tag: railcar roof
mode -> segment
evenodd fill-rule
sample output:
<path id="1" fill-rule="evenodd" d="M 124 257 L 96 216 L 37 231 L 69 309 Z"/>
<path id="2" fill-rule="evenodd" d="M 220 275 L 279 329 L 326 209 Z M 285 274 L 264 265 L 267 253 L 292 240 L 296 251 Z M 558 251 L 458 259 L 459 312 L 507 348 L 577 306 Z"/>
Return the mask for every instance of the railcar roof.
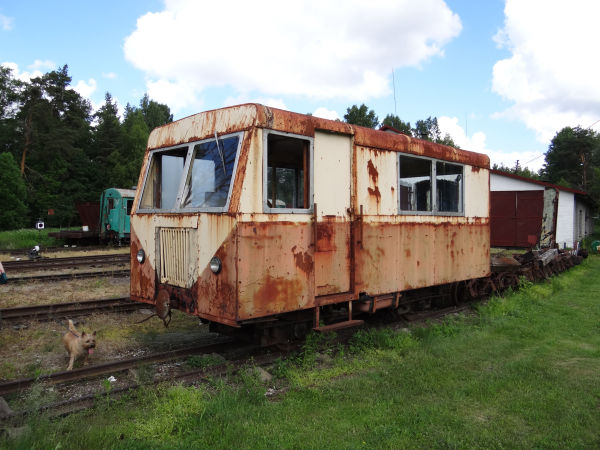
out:
<path id="1" fill-rule="evenodd" d="M 406 135 L 386 132 L 335 121 L 273 108 L 258 104 L 243 104 L 204 112 L 187 117 L 155 129 L 151 133 L 148 144 L 148 149 L 163 148 L 209 138 L 216 132 L 220 135 L 247 130 L 253 127 L 264 128 L 307 136 L 314 136 L 317 130 L 353 136 L 355 145 L 385 150 L 398 151 L 450 161 L 458 162 L 482 168 L 489 168 L 489 157 L 484 154 L 454 148 L 411 137 Z"/>
<path id="2" fill-rule="evenodd" d="M 112 190 L 117 192 L 120 196 L 120 197 L 125 198 L 123 197 L 131 198 L 135 197 L 136 191 L 137 190 L 131 189 L 114 188 L 110 188 L 106 190 Z"/>

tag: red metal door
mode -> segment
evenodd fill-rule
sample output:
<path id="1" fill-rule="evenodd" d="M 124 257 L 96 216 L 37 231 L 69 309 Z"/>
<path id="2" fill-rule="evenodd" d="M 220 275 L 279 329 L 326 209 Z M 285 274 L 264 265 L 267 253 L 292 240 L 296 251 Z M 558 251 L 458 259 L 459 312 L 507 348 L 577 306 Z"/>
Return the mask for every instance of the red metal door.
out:
<path id="1" fill-rule="evenodd" d="M 543 189 L 534 191 L 495 191 L 490 193 L 491 203 L 490 215 L 491 237 L 491 246 L 510 247 L 529 247 L 534 243 L 539 242 L 543 213 Z"/>

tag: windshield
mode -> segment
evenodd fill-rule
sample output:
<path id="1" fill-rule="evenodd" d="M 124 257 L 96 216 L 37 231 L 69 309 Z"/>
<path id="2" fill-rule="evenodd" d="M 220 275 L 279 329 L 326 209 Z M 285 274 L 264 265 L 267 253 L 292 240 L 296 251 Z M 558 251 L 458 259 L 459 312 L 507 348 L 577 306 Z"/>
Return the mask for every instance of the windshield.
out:
<path id="1" fill-rule="evenodd" d="M 149 167 L 144 184 L 142 197 L 140 203 L 140 209 L 175 211 L 182 209 L 200 209 L 212 211 L 222 211 L 226 209 L 242 133 L 238 134 L 197 142 L 174 148 L 152 152 Z"/>
<path id="2" fill-rule="evenodd" d="M 224 207 L 227 201 L 234 168 L 238 144 L 238 136 L 215 140 L 195 145 L 190 168 L 183 194 L 182 208 Z"/>

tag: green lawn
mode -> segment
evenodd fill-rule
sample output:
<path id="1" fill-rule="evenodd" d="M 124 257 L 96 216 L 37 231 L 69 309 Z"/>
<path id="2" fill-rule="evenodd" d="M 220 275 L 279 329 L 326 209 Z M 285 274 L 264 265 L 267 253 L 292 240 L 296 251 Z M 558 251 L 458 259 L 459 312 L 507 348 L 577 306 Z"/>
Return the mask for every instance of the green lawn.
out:
<path id="1" fill-rule="evenodd" d="M 594 255 L 578 267 L 549 282 L 526 286 L 518 293 L 480 305 L 477 312 L 407 332 L 385 329 L 359 333 L 348 347 L 327 346 L 328 338 L 310 337 L 303 352 L 291 361 L 282 362 L 270 371 L 278 377 L 266 387 L 249 374 L 234 379 L 218 380 L 203 388 L 166 387 L 157 392 L 150 389 L 137 399 L 110 404 L 102 402 L 95 410 L 48 424 L 42 417 L 32 420 L 31 431 L 16 441 L 0 441 L 0 446 L 27 448 L 428 448 L 432 447 L 521 448 L 600 448 L 600 257 Z"/>
<path id="2" fill-rule="evenodd" d="M 9 249 L 13 250 L 20 249 L 30 249 L 37 245 L 44 247 L 50 247 L 59 245 L 62 243 L 54 238 L 48 236 L 48 232 L 59 231 L 59 229 L 53 229 L 47 228 L 43 230 L 25 229 L 10 231 L 0 231 L 0 249 Z"/>

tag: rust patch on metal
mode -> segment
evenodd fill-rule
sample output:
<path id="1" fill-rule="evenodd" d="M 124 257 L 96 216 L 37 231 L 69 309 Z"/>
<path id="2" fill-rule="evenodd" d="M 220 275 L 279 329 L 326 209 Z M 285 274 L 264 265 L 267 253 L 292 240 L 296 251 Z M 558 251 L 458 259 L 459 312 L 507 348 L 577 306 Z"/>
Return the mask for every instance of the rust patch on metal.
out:
<path id="1" fill-rule="evenodd" d="M 305 252 L 300 251 L 296 252 L 296 246 L 292 247 L 292 252 L 294 256 L 296 267 L 297 267 L 308 275 L 312 273 L 314 265 L 312 256 Z"/>
<path id="2" fill-rule="evenodd" d="M 376 199 L 377 204 L 379 204 L 381 199 L 381 194 L 377 185 L 373 188 L 369 187 L 368 189 L 369 195 L 375 197 Z"/>
<path id="3" fill-rule="evenodd" d="M 279 313 L 283 311 L 292 311 L 298 309 L 297 299 L 301 296 L 303 290 L 301 280 L 296 278 L 291 279 L 279 278 L 274 278 L 267 274 L 261 281 L 261 286 L 255 293 L 253 297 L 253 310 L 248 317 L 257 317 Z"/>
<path id="4" fill-rule="evenodd" d="M 336 250 L 334 239 L 335 233 L 335 224 L 330 222 L 318 222 L 317 225 L 317 239 L 316 252 L 330 252 Z"/>
<path id="5" fill-rule="evenodd" d="M 214 255 L 222 261 L 222 267 L 221 272 L 217 274 L 213 273 L 208 264 L 203 269 L 197 281 L 197 306 L 198 312 L 229 320 L 236 320 L 237 316 L 237 287 L 236 283 L 237 277 L 237 263 L 236 228 L 234 228 L 223 242 Z"/>
<path id="6" fill-rule="evenodd" d="M 233 187 L 230 201 L 229 210 L 230 213 L 234 213 L 238 212 L 243 185 L 244 178 L 246 173 L 246 165 L 247 165 L 251 142 L 256 138 L 257 132 L 256 128 L 244 134 L 239 156 L 238 160 L 237 171 L 233 180 Z"/>
<path id="7" fill-rule="evenodd" d="M 356 265 L 356 291 L 377 295 L 387 292 L 401 292 L 409 288 L 417 288 L 431 286 L 484 276 L 489 272 L 489 223 L 487 218 L 449 218 L 433 217 L 429 223 L 417 222 L 370 222 L 368 216 L 364 217 L 362 245 L 355 245 Z M 373 267 L 390 268 L 390 270 L 373 270 Z"/>
<path id="8" fill-rule="evenodd" d="M 375 186 L 377 183 L 379 174 L 372 161 L 373 160 L 369 160 L 367 164 L 367 167 L 369 175 L 372 181 Z"/>
<path id="9" fill-rule="evenodd" d="M 238 224 L 238 320 L 260 317 L 269 314 L 288 312 L 310 307 L 314 304 L 314 262 L 313 227 L 312 223 L 275 222 L 243 222 Z M 290 252 L 292 244 L 294 249 Z"/>
<path id="10" fill-rule="evenodd" d="M 147 299 L 150 302 L 154 302 L 156 277 L 155 271 L 150 262 L 149 257 L 141 264 L 137 261 L 137 253 L 142 247 L 136 234 L 133 226 L 131 226 L 130 241 L 130 256 L 131 260 L 130 265 L 130 294 L 139 298 Z M 148 253 L 148 249 L 144 250 Z"/>

